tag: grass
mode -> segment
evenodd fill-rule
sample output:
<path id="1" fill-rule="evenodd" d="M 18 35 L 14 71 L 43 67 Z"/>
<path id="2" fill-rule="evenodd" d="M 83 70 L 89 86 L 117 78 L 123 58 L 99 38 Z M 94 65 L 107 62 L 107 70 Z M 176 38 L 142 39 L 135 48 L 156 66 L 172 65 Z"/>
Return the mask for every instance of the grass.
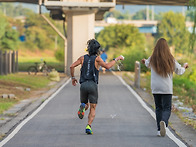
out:
<path id="1" fill-rule="evenodd" d="M 5 76 L 0 76 L 0 80 L 5 80 L 3 81 L 11 82 L 17 84 L 22 84 L 27 86 L 28 87 L 33 88 L 37 89 L 35 88 L 43 88 L 47 85 L 48 85 L 50 81 L 47 76 L 37 76 L 24 74 L 20 74 L 16 73 L 17 74 L 12 74 Z"/>
<path id="2" fill-rule="evenodd" d="M 54 51 L 48 50 L 40 51 L 38 50 L 30 51 L 26 49 L 24 50 L 19 50 L 18 65 L 19 71 L 26 71 L 22 73 L 11 74 L 6 76 L 0 76 L 0 95 L 5 94 L 14 94 L 18 98 L 16 99 L 1 99 L 0 97 L 0 114 L 4 113 L 2 112 L 6 110 L 7 110 L 19 101 L 27 98 L 32 97 L 33 93 L 37 90 L 43 89 L 44 88 L 48 88 L 48 83 L 49 85 L 50 81 L 47 76 L 43 76 L 43 75 L 38 73 L 38 75 L 28 75 L 27 72 L 26 72 L 29 66 L 34 66 L 36 62 L 41 63 L 42 61 L 46 61 L 47 65 L 54 67 L 57 71 L 64 71 L 64 63 L 58 61 L 54 56 Z M 23 90 L 23 91 L 17 89 L 16 87 L 29 88 L 31 89 L 31 91 L 27 91 Z"/>
<path id="3" fill-rule="evenodd" d="M 19 66 L 19 71 L 27 71 L 28 67 L 30 66 L 34 66 L 35 64 L 35 62 L 41 63 L 42 61 L 40 60 L 46 61 L 47 65 L 54 67 L 57 71 L 61 72 L 64 71 L 64 64 L 63 62 L 59 62 L 55 57 L 30 57 L 26 56 L 28 57 L 20 57 L 19 55 L 19 62 L 18 60 L 19 64 L 18 62 Z"/>
<path id="4" fill-rule="evenodd" d="M 4 99 L 0 98 L 0 114 L 1 114 L 6 110 L 7 110 L 15 104 L 19 102 L 20 100 L 28 98 L 32 96 L 34 91 L 37 90 L 39 90 L 43 88 L 47 88 L 50 81 L 47 76 L 39 75 L 33 76 L 35 75 L 29 75 L 25 73 L 15 73 L 17 74 L 12 74 L 5 76 L 0 76 L 0 95 L 5 94 L 13 94 L 18 98 L 16 99 Z M 26 87 L 31 88 L 31 91 L 20 90 L 15 87 L 28 88 Z"/>
<path id="5" fill-rule="evenodd" d="M 17 100 L 5 99 L 0 99 L 0 114 L 1 114 L 6 110 L 7 110 L 16 103 L 17 103 Z"/>
<path id="6" fill-rule="evenodd" d="M 192 81 L 187 78 L 183 77 L 175 76 L 174 79 L 174 95 L 180 96 L 179 97 L 179 99 L 186 105 L 190 107 L 192 107 L 193 110 L 196 114 L 196 83 Z"/>

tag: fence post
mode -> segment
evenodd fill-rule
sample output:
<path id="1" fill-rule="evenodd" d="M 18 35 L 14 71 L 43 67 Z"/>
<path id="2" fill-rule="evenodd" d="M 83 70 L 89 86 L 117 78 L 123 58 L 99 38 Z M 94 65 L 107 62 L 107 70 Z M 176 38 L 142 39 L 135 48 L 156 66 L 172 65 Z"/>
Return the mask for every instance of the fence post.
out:
<path id="1" fill-rule="evenodd" d="M 5 53 L 2 52 L 2 75 L 5 75 Z"/>
<path id="2" fill-rule="evenodd" d="M 3 75 L 3 54 L 1 50 L 0 51 L 0 75 Z"/>
<path id="3" fill-rule="evenodd" d="M 9 75 L 12 71 L 12 70 L 11 67 L 12 69 L 11 64 L 11 52 L 9 50 L 8 57 L 8 73 Z"/>
<path id="4" fill-rule="evenodd" d="M 16 69 L 15 67 L 17 73 L 18 71 L 18 51 L 16 51 L 16 61 L 15 59 Z"/>
<path id="5" fill-rule="evenodd" d="M 15 51 L 13 51 L 12 54 L 12 73 L 15 73 Z"/>
<path id="6" fill-rule="evenodd" d="M 5 51 L 4 56 L 4 74 L 7 75 L 8 73 L 8 64 L 7 51 Z"/>
<path id="7" fill-rule="evenodd" d="M 134 86 L 138 88 L 140 88 L 140 69 L 141 71 L 140 67 L 140 63 L 141 62 L 137 61 L 135 63 L 135 73 Z"/>

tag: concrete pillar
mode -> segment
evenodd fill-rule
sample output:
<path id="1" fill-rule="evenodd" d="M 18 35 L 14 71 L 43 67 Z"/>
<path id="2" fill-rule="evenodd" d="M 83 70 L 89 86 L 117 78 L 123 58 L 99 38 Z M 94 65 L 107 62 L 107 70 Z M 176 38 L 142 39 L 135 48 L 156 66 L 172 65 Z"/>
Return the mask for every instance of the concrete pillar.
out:
<path id="1" fill-rule="evenodd" d="M 67 59 L 65 58 L 67 65 L 66 72 L 69 76 L 70 74 L 70 65 L 74 62 L 81 56 L 87 53 L 86 51 L 85 53 L 85 49 L 87 45 L 87 41 L 90 39 L 94 38 L 94 27 L 95 15 L 94 11 L 69 11 L 71 12 L 66 12 L 67 20 L 67 35 L 68 33 L 67 40 Z M 80 71 L 80 67 L 76 68 L 75 69 L 75 76 L 79 75 Z"/>

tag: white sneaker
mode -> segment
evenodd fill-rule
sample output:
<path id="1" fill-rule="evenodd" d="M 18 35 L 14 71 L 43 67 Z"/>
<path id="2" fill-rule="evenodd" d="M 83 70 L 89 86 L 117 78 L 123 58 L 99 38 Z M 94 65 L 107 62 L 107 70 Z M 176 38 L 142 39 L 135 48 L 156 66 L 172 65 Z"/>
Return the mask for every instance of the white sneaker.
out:
<path id="1" fill-rule="evenodd" d="M 160 121 L 160 134 L 163 138 L 165 136 L 166 132 L 166 125 L 164 121 Z"/>
<path id="2" fill-rule="evenodd" d="M 161 136 L 160 131 L 157 131 L 157 136 L 160 137 Z"/>

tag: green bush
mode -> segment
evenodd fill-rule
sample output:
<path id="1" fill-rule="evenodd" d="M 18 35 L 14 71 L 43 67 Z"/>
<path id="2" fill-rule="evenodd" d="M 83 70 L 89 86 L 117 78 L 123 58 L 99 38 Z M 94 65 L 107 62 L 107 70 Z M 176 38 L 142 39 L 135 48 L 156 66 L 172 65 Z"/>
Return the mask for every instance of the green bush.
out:
<path id="1" fill-rule="evenodd" d="M 140 33 L 138 28 L 132 25 L 127 25 L 123 24 L 121 25 L 113 25 L 106 27 L 97 35 L 97 39 L 100 43 L 103 48 L 109 48 L 107 49 L 115 48 L 119 48 L 121 51 L 123 47 L 135 47 L 133 46 L 145 47 L 145 39 L 144 34 Z"/>
<path id="2" fill-rule="evenodd" d="M 135 47 L 133 48 L 126 48 L 123 54 L 123 55 L 125 58 L 124 62 L 123 60 L 124 70 L 127 71 L 134 71 L 135 65 L 135 61 L 139 61 L 140 63 L 141 59 L 146 58 L 146 54 L 144 50 L 145 49 Z M 142 63 L 141 65 L 141 69 L 142 71 L 146 71 L 147 69 Z"/>
<path id="3" fill-rule="evenodd" d="M 190 80 L 195 82 L 196 84 L 196 69 L 193 69 L 193 71 L 191 75 L 190 76 Z"/>
<path id="4" fill-rule="evenodd" d="M 55 56 L 58 61 L 63 62 L 64 62 L 64 50 L 63 49 L 59 49 L 55 52 Z"/>
<path id="5" fill-rule="evenodd" d="M 176 95 L 182 95 L 186 94 L 184 95 L 190 97 L 188 98 L 194 100 L 196 103 L 196 82 L 195 82 L 191 80 L 186 77 L 182 76 L 184 77 L 175 76 L 173 80 L 174 86 L 174 92 L 177 92 Z M 180 88 L 182 90 L 177 90 Z M 184 92 L 183 90 L 184 88 Z"/>

